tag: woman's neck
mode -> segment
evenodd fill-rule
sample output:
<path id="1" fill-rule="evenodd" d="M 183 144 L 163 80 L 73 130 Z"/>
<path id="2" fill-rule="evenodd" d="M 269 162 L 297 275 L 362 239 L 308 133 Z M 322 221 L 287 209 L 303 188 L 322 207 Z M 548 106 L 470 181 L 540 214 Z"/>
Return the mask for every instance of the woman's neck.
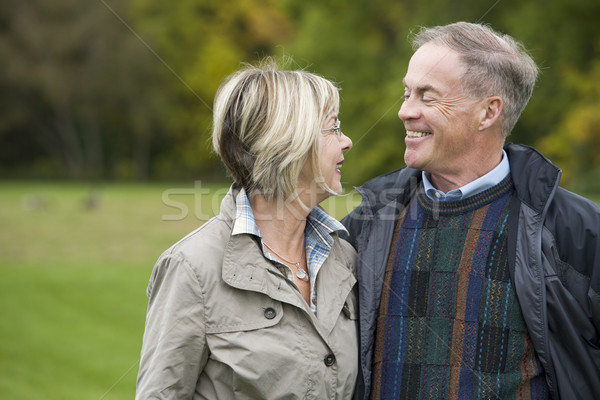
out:
<path id="1" fill-rule="evenodd" d="M 309 210 L 304 209 L 297 200 L 291 201 L 267 201 L 262 195 L 254 195 L 251 200 L 251 205 L 256 222 L 264 242 L 278 253 L 285 257 L 287 256 L 291 259 L 296 259 L 304 251 L 303 247 L 304 243 L 304 229 L 306 224 L 306 220 Z"/>

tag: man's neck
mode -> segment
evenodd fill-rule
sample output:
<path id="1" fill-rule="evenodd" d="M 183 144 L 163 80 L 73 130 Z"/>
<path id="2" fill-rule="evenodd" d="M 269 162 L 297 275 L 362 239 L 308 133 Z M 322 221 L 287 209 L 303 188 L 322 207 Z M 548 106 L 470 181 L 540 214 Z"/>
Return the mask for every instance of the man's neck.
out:
<path id="1" fill-rule="evenodd" d="M 428 177 L 432 185 L 437 189 L 445 193 L 458 189 L 486 175 L 499 165 L 503 157 L 503 152 L 501 148 L 500 151 L 492 156 L 480 158 L 471 162 L 466 162 L 461 166 L 459 170 L 446 172 L 447 171 L 429 173 Z"/>

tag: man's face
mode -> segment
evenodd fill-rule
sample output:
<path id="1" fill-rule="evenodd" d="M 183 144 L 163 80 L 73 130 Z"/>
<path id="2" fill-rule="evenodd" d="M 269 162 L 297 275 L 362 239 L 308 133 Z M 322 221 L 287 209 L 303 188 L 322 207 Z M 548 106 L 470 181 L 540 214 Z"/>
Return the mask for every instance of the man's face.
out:
<path id="1" fill-rule="evenodd" d="M 459 175 L 474 155 L 475 149 L 470 143 L 479 132 L 479 125 L 483 110 L 482 101 L 469 97 L 460 81 L 465 69 L 456 52 L 438 44 L 428 43 L 416 51 L 410 61 L 404 81 L 405 91 L 405 99 L 398 114 L 403 121 L 407 134 L 405 138 L 406 148 L 404 158 L 407 166 L 426 171 L 434 175 Z"/>

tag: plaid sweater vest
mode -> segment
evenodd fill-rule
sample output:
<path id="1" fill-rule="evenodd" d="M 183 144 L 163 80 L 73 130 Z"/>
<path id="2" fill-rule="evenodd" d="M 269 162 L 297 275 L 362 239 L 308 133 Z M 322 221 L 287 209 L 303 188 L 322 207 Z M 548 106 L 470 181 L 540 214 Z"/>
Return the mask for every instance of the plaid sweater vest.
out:
<path id="1" fill-rule="evenodd" d="M 449 202 L 434 202 L 420 190 L 400 216 L 395 228 L 390 255 L 385 274 L 378 318 L 373 366 L 372 399 L 549 399 L 542 367 L 533 348 L 510 277 L 507 256 L 507 228 L 510 198 L 513 192 L 512 180 L 508 177 L 497 186 L 464 200 Z"/>

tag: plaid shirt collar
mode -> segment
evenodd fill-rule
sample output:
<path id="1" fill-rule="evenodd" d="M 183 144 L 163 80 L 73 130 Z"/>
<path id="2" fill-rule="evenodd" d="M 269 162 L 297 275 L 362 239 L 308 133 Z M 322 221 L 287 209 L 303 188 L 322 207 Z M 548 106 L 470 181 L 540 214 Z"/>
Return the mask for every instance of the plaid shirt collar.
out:
<path id="1" fill-rule="evenodd" d="M 330 248 L 334 241 L 331 237 L 331 233 L 339 231 L 347 232 L 344 226 L 338 221 L 330 216 L 321 207 L 314 207 L 307 216 L 307 225 L 305 229 L 306 239 L 311 239 L 324 245 Z M 242 187 L 236 197 L 236 215 L 233 228 L 232 235 L 245 234 L 250 234 L 259 237 L 261 237 L 248 197 Z"/>
<path id="2" fill-rule="evenodd" d="M 329 215 L 320 207 L 314 207 L 307 216 L 305 231 L 305 244 L 306 254 L 311 286 L 311 307 L 316 313 L 316 293 L 315 288 L 316 277 L 321 267 L 327 258 L 334 242 L 332 235 L 333 232 L 342 231 L 346 232 L 345 227 L 338 221 Z M 250 202 L 243 187 L 236 196 L 236 215 L 233 227 L 232 235 L 248 234 L 262 238 L 259 230 L 251 207 Z M 270 260 L 277 261 L 263 245 L 262 251 L 265 257 Z M 288 267 L 289 273 L 288 278 L 291 278 L 291 271 Z"/>

